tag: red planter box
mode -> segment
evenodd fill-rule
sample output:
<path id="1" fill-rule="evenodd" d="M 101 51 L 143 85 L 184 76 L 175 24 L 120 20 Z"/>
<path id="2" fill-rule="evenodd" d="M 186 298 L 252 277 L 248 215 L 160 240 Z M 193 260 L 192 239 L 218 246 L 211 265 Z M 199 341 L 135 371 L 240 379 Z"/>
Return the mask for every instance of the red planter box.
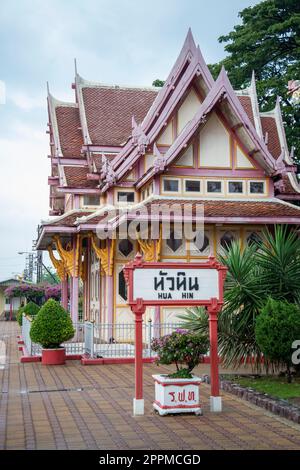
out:
<path id="1" fill-rule="evenodd" d="M 65 348 L 58 348 L 56 349 L 42 349 L 42 364 L 45 365 L 60 365 L 65 364 L 66 356 L 65 352 Z"/>

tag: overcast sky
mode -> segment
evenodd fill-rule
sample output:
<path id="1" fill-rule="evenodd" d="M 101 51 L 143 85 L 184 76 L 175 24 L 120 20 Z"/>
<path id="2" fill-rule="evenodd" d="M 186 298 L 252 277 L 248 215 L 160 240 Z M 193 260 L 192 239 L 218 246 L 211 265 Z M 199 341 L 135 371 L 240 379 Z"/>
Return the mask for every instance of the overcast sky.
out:
<path id="1" fill-rule="evenodd" d="M 85 78 L 106 83 L 150 86 L 154 79 L 166 77 L 179 52 L 188 29 L 191 25 L 195 40 L 200 46 L 205 59 L 209 64 L 224 58 L 224 48 L 217 40 L 220 35 L 228 33 L 239 22 L 238 13 L 244 8 L 259 2 L 248 0 L 216 0 L 212 2 L 204 0 L 0 0 L 0 80 L 6 85 L 6 103 L 0 105 L 0 267 L 0 281 L 24 269 L 25 256 L 17 255 L 18 251 L 30 250 L 39 221 L 48 217 L 48 194 L 47 177 L 50 173 L 48 142 L 46 131 L 47 118 L 46 105 L 46 82 L 49 81 L 51 93 L 59 99 L 74 100 L 71 85 L 74 78 L 74 58 L 77 58 L 78 71 Z"/>

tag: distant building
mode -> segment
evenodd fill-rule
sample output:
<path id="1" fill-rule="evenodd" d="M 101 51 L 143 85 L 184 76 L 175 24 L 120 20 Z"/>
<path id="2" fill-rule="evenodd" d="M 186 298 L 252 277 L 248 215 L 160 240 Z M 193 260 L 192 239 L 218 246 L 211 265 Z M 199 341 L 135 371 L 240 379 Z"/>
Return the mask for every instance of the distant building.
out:
<path id="1" fill-rule="evenodd" d="M 57 100 L 48 92 L 48 101 L 51 173 L 49 177 L 51 215 L 56 217 L 41 224 L 37 244 L 39 250 L 48 250 L 62 282 L 63 290 L 63 304 L 68 307 L 67 284 L 70 284 L 70 309 L 74 322 L 78 317 L 78 287 L 81 278 L 84 294 L 84 315 L 87 319 L 113 324 L 133 321 L 127 302 L 127 290 L 122 268 L 140 250 L 146 260 L 198 261 L 219 253 L 234 240 L 239 240 L 241 246 L 259 241 L 263 229 L 278 224 L 300 225 L 300 189 L 296 175 L 296 166 L 287 145 L 279 101 L 271 112 L 260 112 L 257 99 L 254 73 L 249 88 L 234 91 L 225 70 L 214 80 L 189 30 L 181 52 L 162 88 L 142 88 L 101 84 L 84 80 L 77 72 L 73 86 L 75 93 L 74 102 L 68 103 Z M 151 212 L 154 205 L 164 204 L 170 207 L 175 203 L 184 208 L 189 202 L 193 208 L 188 220 L 195 222 L 195 213 L 198 206 L 204 207 L 205 234 L 201 247 L 183 237 L 176 239 L 174 222 L 168 239 L 155 238 L 141 234 L 137 241 L 134 237 L 120 238 L 120 227 L 130 221 L 124 219 L 124 207 L 131 207 L 133 213 L 139 208 L 148 215 L 149 224 L 155 220 L 161 225 L 164 221 L 162 214 L 155 219 Z M 179 310 L 156 307 L 147 311 L 146 316 L 156 322 L 173 321 Z M 117 238 L 99 240 L 98 236 L 117 231 Z"/>
<path id="2" fill-rule="evenodd" d="M 12 286 L 16 286 L 25 283 L 15 278 L 11 278 L 0 282 L 0 318 L 8 318 L 10 319 L 15 318 L 17 310 L 18 310 L 22 302 L 25 302 L 26 299 L 22 297 L 16 297 L 10 298 L 6 297 L 4 293 L 7 288 Z"/>

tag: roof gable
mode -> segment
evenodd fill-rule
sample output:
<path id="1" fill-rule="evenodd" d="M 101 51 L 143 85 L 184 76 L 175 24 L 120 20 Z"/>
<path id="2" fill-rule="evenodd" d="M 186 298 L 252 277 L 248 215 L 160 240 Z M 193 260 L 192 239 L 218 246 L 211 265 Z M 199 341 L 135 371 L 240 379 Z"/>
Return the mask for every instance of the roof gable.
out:
<path id="1" fill-rule="evenodd" d="M 209 117 L 212 111 L 226 101 L 225 111 L 230 107 L 230 115 L 232 119 L 231 126 L 238 126 L 240 132 L 241 128 L 246 135 L 248 146 L 250 144 L 249 152 L 252 152 L 255 157 L 260 156 L 259 162 L 269 174 L 272 174 L 276 169 L 274 160 L 263 141 L 259 137 L 253 125 L 248 117 L 234 92 L 224 69 L 223 68 L 213 87 L 203 102 L 200 106 L 198 111 L 194 117 L 187 125 L 168 150 L 164 155 L 158 155 L 158 159 L 154 163 L 153 168 L 137 182 L 137 187 L 141 186 L 155 174 L 161 172 L 176 159 L 182 150 L 188 146 L 190 141 L 201 126 L 203 126 Z"/>

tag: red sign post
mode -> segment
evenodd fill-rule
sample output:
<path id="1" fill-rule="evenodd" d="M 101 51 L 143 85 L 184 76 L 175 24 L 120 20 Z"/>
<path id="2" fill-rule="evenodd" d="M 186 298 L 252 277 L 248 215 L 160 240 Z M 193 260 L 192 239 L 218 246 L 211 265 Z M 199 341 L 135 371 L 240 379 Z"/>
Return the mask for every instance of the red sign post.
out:
<path id="1" fill-rule="evenodd" d="M 142 329 L 143 315 L 147 306 L 206 306 L 209 317 L 210 352 L 211 386 L 211 411 L 221 411 L 222 407 L 219 391 L 217 322 L 219 313 L 223 304 L 223 287 L 227 269 L 213 257 L 209 257 L 208 261 L 200 263 L 144 262 L 141 254 L 138 253 L 133 261 L 124 266 L 124 274 L 128 288 L 128 302 L 135 317 L 135 396 L 133 402 L 133 409 L 134 415 L 144 414 L 143 384 L 143 359 Z"/>

